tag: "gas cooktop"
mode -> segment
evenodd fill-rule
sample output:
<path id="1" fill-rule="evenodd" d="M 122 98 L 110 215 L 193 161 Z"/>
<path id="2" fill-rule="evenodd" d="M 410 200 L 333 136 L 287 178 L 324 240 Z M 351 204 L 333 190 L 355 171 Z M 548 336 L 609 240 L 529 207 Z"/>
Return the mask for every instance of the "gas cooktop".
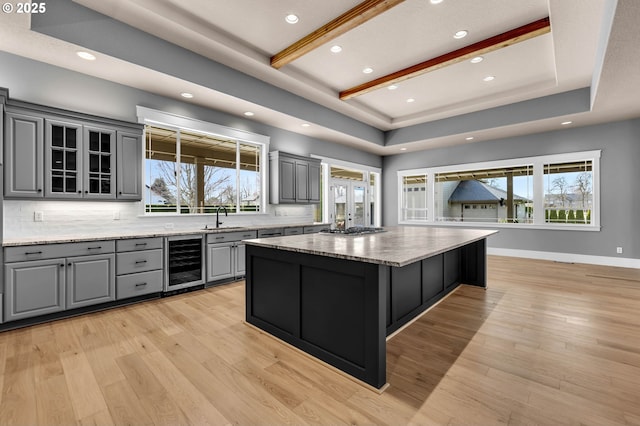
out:
<path id="1" fill-rule="evenodd" d="M 386 232 L 382 227 L 371 227 L 355 226 L 350 228 L 342 229 L 325 229 L 320 232 L 326 234 L 339 235 L 359 235 L 377 233 Z"/>

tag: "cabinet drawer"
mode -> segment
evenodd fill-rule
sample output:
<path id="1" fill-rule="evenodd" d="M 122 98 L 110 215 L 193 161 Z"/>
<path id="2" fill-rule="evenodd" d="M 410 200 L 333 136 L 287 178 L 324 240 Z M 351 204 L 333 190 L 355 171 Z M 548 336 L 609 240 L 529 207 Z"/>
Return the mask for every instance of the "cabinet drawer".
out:
<path id="1" fill-rule="evenodd" d="M 76 243 L 51 244 L 33 245 L 7 247 L 4 249 L 5 257 L 5 262 L 15 262 L 79 256 L 112 253 L 115 251 L 115 242 L 112 240 L 104 241 L 99 241 Z"/>
<path id="2" fill-rule="evenodd" d="M 162 249 L 158 249 L 154 250 L 150 250 L 119 253 L 117 255 L 116 275 L 121 275 L 133 273 L 150 271 L 160 269 L 162 269 L 163 263 Z"/>
<path id="3" fill-rule="evenodd" d="M 304 233 L 306 234 L 317 233 L 324 229 L 327 229 L 331 226 L 327 225 L 313 225 L 309 226 L 305 226 L 304 229 Z"/>
<path id="4" fill-rule="evenodd" d="M 160 292 L 163 290 L 163 274 L 161 270 L 145 272 L 116 277 L 116 295 L 117 299 L 122 299 L 139 296 L 151 293 Z"/>
<path id="5" fill-rule="evenodd" d="M 163 245 L 163 241 L 162 238 L 138 238 L 132 239 L 120 240 L 116 241 L 116 248 L 117 252 L 125 252 L 141 250 L 162 249 Z"/>
<path id="6" fill-rule="evenodd" d="M 291 228 L 285 228 L 284 230 L 284 234 L 285 236 L 292 235 L 298 235 L 303 234 L 303 228 L 301 227 L 295 227 Z"/>
<path id="7" fill-rule="evenodd" d="M 283 228 L 270 228 L 268 229 L 264 229 L 258 230 L 258 238 L 264 238 L 278 236 L 282 236 L 283 234 Z"/>
<path id="8" fill-rule="evenodd" d="M 246 231 L 239 231 L 229 232 L 213 233 L 207 234 L 207 243 L 217 243 L 238 241 L 246 239 L 251 239 L 256 238 L 257 234 L 255 230 L 248 230 Z"/>

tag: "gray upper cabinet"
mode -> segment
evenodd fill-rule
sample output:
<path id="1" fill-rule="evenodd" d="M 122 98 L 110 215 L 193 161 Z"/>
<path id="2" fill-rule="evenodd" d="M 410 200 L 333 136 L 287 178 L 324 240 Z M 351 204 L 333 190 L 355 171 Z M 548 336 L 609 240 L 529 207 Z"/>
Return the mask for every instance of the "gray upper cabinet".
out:
<path id="1" fill-rule="evenodd" d="M 6 104 L 5 125 L 6 140 L 4 144 L 5 162 L 5 181 L 4 195 L 8 198 L 86 199 L 125 200 L 140 200 L 142 195 L 141 186 L 142 125 L 114 120 L 17 101 L 8 100 Z"/>
<path id="2" fill-rule="evenodd" d="M 142 155 L 142 143 L 140 134 L 119 131 L 117 135 L 117 199 L 130 200 L 142 200 L 142 177 L 141 173 Z"/>
<path id="3" fill-rule="evenodd" d="M 275 204 L 295 203 L 302 204 L 307 204 L 318 203 L 320 200 L 320 176 L 321 164 L 320 160 L 277 151 L 270 152 L 270 203 Z"/>
<path id="4" fill-rule="evenodd" d="M 5 114 L 5 133 L 4 148 L 5 152 L 4 183 L 4 197 L 19 197 L 42 198 L 44 194 L 43 187 L 43 151 L 44 129 L 44 118 L 20 112 L 7 112 Z"/>

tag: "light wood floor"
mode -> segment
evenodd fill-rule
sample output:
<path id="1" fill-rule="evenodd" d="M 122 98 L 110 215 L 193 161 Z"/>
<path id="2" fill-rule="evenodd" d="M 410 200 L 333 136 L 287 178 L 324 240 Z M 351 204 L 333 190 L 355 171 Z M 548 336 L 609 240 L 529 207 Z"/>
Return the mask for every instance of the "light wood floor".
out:
<path id="1" fill-rule="evenodd" d="M 383 424 L 492 425 L 497 424 L 598 425 L 640 424 L 640 271 L 490 256 L 488 290 L 465 286 L 388 342 L 388 391 L 379 395 L 326 368 L 242 323 L 244 312 L 244 284 L 238 283 L 0 334 L 0 425 L 211 424 Z"/>

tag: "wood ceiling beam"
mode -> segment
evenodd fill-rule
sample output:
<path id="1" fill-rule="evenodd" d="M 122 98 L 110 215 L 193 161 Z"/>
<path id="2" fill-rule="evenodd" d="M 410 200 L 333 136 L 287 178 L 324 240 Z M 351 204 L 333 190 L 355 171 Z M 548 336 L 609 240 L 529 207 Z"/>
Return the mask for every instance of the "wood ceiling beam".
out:
<path id="1" fill-rule="evenodd" d="M 271 66 L 278 69 L 311 51 L 375 17 L 380 14 L 403 2 L 405 0 L 366 0 L 294 43 L 275 55 L 271 57 Z"/>
<path id="2" fill-rule="evenodd" d="M 444 54 L 398 71 L 340 92 L 339 96 L 341 100 L 346 100 L 378 89 L 387 86 L 401 82 L 444 67 L 470 59 L 476 56 L 483 55 L 547 33 L 551 31 L 550 19 L 547 17 L 467 46 Z"/>

